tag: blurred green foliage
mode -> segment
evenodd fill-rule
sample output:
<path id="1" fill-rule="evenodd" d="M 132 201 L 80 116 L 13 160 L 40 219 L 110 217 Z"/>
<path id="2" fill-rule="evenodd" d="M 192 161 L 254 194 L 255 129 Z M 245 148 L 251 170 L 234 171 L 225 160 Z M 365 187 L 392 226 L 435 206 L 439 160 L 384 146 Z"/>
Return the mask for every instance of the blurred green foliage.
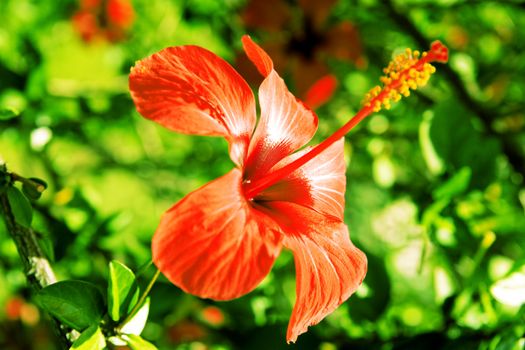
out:
<path id="1" fill-rule="evenodd" d="M 347 20 L 357 28 L 366 64 L 357 68 L 354 63 L 325 55 L 308 59 L 322 60 L 341 83 L 332 100 L 317 111 L 321 121 L 314 143 L 329 135 L 358 110 L 364 94 L 377 83 L 382 69 L 396 52 L 408 47 L 426 50 L 431 40 L 440 39 L 451 49 L 450 65 L 440 66 L 427 87 L 392 107 L 371 117 L 347 137 L 348 180 L 346 217 L 354 243 L 368 254 L 369 272 L 360 291 L 325 320 L 300 337 L 295 349 L 459 349 L 516 350 L 525 348 L 525 173 L 525 4 L 521 1 L 412 0 L 408 1 L 354 0 L 319 7 L 327 11 L 326 28 Z M 286 1 L 294 16 L 286 30 L 274 31 L 247 23 L 245 8 L 256 0 L 197 1 L 133 0 L 134 22 L 122 38 L 112 41 L 101 38 L 83 42 L 72 19 L 81 6 L 77 1 L 1 0 L 0 9 L 0 158 L 13 172 L 46 180 L 48 188 L 34 206 L 32 225 L 42 236 L 59 278 L 89 281 L 107 291 L 110 260 L 117 259 L 134 270 L 142 287 L 154 272 L 140 268 L 151 259 L 150 240 L 162 213 L 184 195 L 231 169 L 225 140 L 172 133 L 138 115 L 128 94 L 127 75 L 133 62 L 167 46 L 190 44 L 203 46 L 235 64 L 240 51 L 240 36 L 248 31 L 258 42 L 291 41 L 301 36 L 309 44 L 315 39 L 307 36 L 306 1 Z M 284 334 L 296 292 L 292 257 L 290 253 L 281 255 L 272 272 L 257 290 L 235 301 L 218 303 L 189 296 L 161 278 L 151 293 L 150 318 L 142 335 L 161 349 L 287 349 Z M 45 314 L 36 309 L 14 245 L 4 227 L 0 225 L 0 348 L 5 350 L 54 349 L 57 343 L 47 325 Z M 280 72 L 294 86 L 287 71 Z M 312 47 L 299 47 L 299 52 L 308 52 Z"/>

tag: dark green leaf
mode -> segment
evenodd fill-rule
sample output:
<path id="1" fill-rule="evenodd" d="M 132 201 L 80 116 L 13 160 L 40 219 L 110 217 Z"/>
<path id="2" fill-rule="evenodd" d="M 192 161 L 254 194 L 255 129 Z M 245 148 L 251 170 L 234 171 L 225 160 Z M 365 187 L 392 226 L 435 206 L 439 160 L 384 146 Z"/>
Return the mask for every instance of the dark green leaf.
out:
<path id="1" fill-rule="evenodd" d="M 4 193 L 7 189 L 9 185 L 9 180 L 6 175 L 0 172 L 0 195 Z"/>
<path id="2" fill-rule="evenodd" d="M 383 313 L 386 309 L 390 300 L 391 283 L 383 261 L 374 255 L 369 254 L 367 255 L 368 263 L 368 272 L 365 282 L 371 292 L 365 297 L 353 296 L 349 302 L 349 312 L 353 320 L 360 322 L 364 320 L 373 321 L 377 320 Z"/>
<path id="3" fill-rule="evenodd" d="M 40 179 L 36 178 L 29 178 L 30 182 L 23 182 L 22 189 L 25 195 L 29 198 L 33 200 L 35 200 L 39 199 L 47 187 L 47 183 L 44 181 Z"/>
<path id="4" fill-rule="evenodd" d="M 128 267 L 117 261 L 112 261 L 109 265 L 109 269 L 110 275 L 108 289 L 108 311 L 110 316 L 114 321 L 118 321 L 122 318 L 128 315 L 128 314 L 138 301 L 139 295 L 139 289 L 133 272 Z"/>
<path id="5" fill-rule="evenodd" d="M 45 181 L 39 178 L 32 177 L 28 178 L 28 179 L 37 184 L 43 187 L 43 190 L 47 189 L 48 185 Z"/>
<path id="6" fill-rule="evenodd" d="M 13 109 L 1 109 L 0 112 L 0 120 L 8 120 L 16 117 L 20 115 L 21 114 L 17 111 Z"/>
<path id="7" fill-rule="evenodd" d="M 22 193 L 19 189 L 13 186 L 9 186 L 7 190 L 7 195 L 12 212 L 17 223 L 25 227 L 30 227 L 32 220 L 32 207 L 29 201 Z"/>
<path id="8" fill-rule="evenodd" d="M 53 262 L 55 261 L 55 257 L 54 250 L 53 242 L 49 236 L 45 235 L 39 238 L 39 244 L 48 259 Z"/>
<path id="9" fill-rule="evenodd" d="M 37 296 L 37 301 L 40 306 L 62 322 L 67 325 L 77 330 L 81 331 L 92 325 L 97 325 L 104 313 L 104 306 L 103 297 L 99 290 L 92 284 L 87 282 L 70 280 L 55 283 L 41 290 Z"/>
<path id="10" fill-rule="evenodd" d="M 83 332 L 80 336 L 73 344 L 70 350 L 102 350 L 106 348 L 106 342 L 103 334 L 100 328 L 96 325 L 92 325 Z"/>
<path id="11" fill-rule="evenodd" d="M 494 179 L 496 166 L 495 162 L 500 150 L 500 145 L 495 139 L 482 137 L 481 133 L 475 129 L 471 120 L 476 117 L 457 101 L 453 99 L 444 101 L 437 105 L 430 129 L 430 137 L 436 151 L 445 162 L 449 171 L 454 173 L 464 167 L 470 168 L 472 173 L 471 186 L 475 188 L 482 188 L 486 186 Z"/>

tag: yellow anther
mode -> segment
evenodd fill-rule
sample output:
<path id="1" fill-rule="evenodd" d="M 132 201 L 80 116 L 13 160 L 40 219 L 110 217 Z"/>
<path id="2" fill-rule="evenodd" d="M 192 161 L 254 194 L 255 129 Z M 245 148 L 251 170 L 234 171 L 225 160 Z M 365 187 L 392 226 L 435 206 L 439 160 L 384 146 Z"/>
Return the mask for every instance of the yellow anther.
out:
<path id="1" fill-rule="evenodd" d="M 398 93 L 393 97 L 391 98 L 393 102 L 397 102 L 401 99 L 401 95 Z"/>
<path id="2" fill-rule="evenodd" d="M 423 59 L 428 56 L 428 52 L 420 52 L 416 50 L 413 51 L 407 48 L 403 53 L 396 56 L 383 70 L 385 75 L 379 78 L 384 87 L 376 86 L 371 89 L 366 95 L 363 104 L 377 112 L 382 108 L 390 109 L 392 102 L 396 102 L 400 100 L 402 96 L 410 96 L 410 90 L 415 90 L 419 87 L 424 86 L 435 71 L 435 67 L 430 64 L 431 61 L 439 61 L 439 59 Z M 443 53 L 441 47 L 436 48 L 432 47 L 432 54 L 435 56 Z"/>
<path id="3" fill-rule="evenodd" d="M 385 85 L 387 85 L 391 83 L 392 79 L 384 76 L 383 75 L 380 79 L 381 82 Z"/>

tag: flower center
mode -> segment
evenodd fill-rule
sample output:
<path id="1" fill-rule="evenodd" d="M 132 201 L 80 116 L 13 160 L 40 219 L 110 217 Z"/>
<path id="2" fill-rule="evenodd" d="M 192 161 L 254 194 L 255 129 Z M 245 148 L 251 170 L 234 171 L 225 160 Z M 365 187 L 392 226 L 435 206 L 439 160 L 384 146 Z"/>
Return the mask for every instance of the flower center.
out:
<path id="1" fill-rule="evenodd" d="M 390 109 L 392 101 L 396 102 L 400 100 L 402 96 L 410 96 L 410 91 L 425 85 L 430 77 L 435 71 L 435 67 L 429 63 L 434 62 L 446 63 L 448 59 L 448 49 L 440 41 L 434 41 L 431 46 L 430 50 L 420 55 L 418 51 L 407 50 L 402 54 L 396 56 L 384 70 L 385 76 L 380 78 L 384 87 L 376 86 L 365 96 L 364 105 L 361 110 L 344 125 L 333 134 L 299 158 L 283 167 L 265 175 L 259 179 L 243 184 L 244 193 L 247 199 L 251 200 L 264 190 L 290 174 L 318 155 L 350 131 L 362 120 L 373 112 L 379 112 L 381 108 Z"/>

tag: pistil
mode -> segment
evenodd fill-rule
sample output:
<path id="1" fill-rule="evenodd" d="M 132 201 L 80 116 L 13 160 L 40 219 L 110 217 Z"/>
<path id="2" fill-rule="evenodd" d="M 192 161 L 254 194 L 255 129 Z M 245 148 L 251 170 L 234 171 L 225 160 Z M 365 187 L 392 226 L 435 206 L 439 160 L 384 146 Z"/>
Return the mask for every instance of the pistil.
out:
<path id="1" fill-rule="evenodd" d="M 363 108 L 344 125 L 330 136 L 301 157 L 281 168 L 268 174 L 253 182 L 244 184 L 244 191 L 246 198 L 252 199 L 264 190 L 292 173 L 318 155 L 339 139 L 343 137 L 367 116 L 384 108 L 389 109 L 392 102 L 396 102 L 403 96 L 409 96 L 410 90 L 414 90 L 426 84 L 431 74 L 435 73 L 435 67 L 429 63 L 434 62 L 446 63 L 448 59 L 448 49 L 440 41 L 435 41 L 428 52 L 424 52 L 420 57 L 419 52 L 408 49 L 402 54 L 397 56 L 384 70 L 385 76 L 380 77 L 384 87 L 376 86 L 366 95 Z"/>

